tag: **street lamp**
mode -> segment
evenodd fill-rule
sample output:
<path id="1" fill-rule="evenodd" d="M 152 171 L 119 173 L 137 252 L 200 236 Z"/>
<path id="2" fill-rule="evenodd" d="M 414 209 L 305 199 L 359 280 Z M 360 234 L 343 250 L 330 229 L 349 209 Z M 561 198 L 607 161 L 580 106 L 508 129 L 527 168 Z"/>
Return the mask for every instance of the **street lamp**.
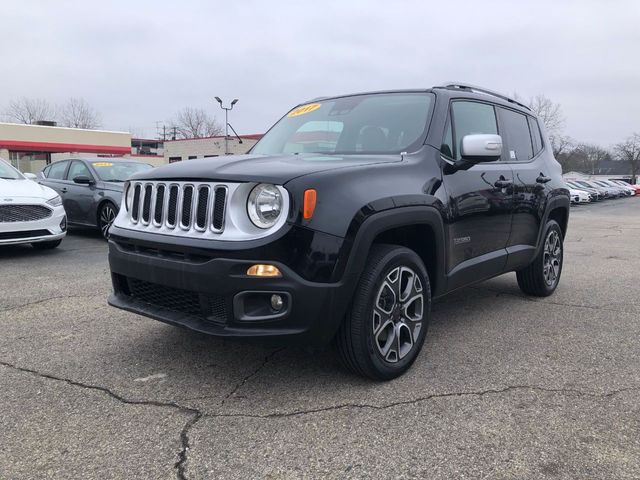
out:
<path id="1" fill-rule="evenodd" d="M 225 111 L 225 155 L 229 155 L 228 148 L 228 130 L 229 126 L 228 117 L 228 112 L 233 109 L 234 105 L 238 102 L 238 99 L 234 99 L 231 103 L 229 107 L 224 107 L 223 102 L 220 98 L 216 96 L 215 99 L 219 104 L 221 108 Z"/>

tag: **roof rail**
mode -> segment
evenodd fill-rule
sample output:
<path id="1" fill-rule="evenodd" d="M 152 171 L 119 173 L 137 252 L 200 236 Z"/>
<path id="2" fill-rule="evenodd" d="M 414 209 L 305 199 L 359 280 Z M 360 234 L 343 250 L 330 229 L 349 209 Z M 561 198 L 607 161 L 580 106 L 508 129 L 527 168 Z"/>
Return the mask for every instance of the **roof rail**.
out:
<path id="1" fill-rule="evenodd" d="M 446 82 L 445 85 L 439 86 L 434 88 L 457 89 L 471 91 L 485 94 L 490 95 L 520 106 L 528 110 L 532 110 L 528 106 L 512 98 L 494 91 L 485 88 L 464 83 L 454 82 Z"/>

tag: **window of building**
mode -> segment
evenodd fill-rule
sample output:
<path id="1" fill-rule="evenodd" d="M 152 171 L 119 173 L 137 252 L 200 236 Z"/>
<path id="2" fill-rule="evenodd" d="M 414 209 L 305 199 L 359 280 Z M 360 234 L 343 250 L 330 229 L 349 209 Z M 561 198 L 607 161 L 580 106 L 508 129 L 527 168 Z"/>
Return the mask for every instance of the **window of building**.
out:
<path id="1" fill-rule="evenodd" d="M 507 154 L 506 158 L 510 161 L 527 161 L 533 157 L 533 147 L 527 116 L 509 109 L 500 108 L 500 112 L 502 123 L 504 127 L 503 140 L 506 144 L 507 148 Z"/>
<path id="2" fill-rule="evenodd" d="M 175 157 L 169 157 L 169 163 L 173 163 L 178 162 L 182 160 L 182 157 L 178 156 L 173 156 Z"/>
<path id="3" fill-rule="evenodd" d="M 204 158 L 208 158 L 217 157 L 220 155 L 204 155 Z"/>
<path id="4" fill-rule="evenodd" d="M 196 156 L 188 156 L 189 161 L 190 160 L 199 158 Z"/>
<path id="5" fill-rule="evenodd" d="M 457 160 L 461 160 L 461 150 L 462 140 L 464 136 L 474 134 L 497 134 L 498 132 L 495 111 L 492 105 L 477 102 L 461 101 L 455 101 L 452 105 L 452 111 L 454 124 L 455 150 L 454 154 Z"/>

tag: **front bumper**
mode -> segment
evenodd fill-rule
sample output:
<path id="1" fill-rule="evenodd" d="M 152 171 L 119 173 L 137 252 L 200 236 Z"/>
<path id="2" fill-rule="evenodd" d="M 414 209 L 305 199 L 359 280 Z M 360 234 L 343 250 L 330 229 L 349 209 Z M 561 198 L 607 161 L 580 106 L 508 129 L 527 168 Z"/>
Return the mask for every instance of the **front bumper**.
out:
<path id="1" fill-rule="evenodd" d="M 334 283 L 312 282 L 304 279 L 283 263 L 258 258 L 254 260 L 197 256 L 135 246 L 112 238 L 109 242 L 109 256 L 114 292 L 107 301 L 110 305 L 167 323 L 215 336 L 269 339 L 287 343 L 308 344 L 324 344 L 332 338 L 346 309 L 346 301 L 342 282 Z M 247 269 L 255 263 L 268 263 L 276 265 L 283 274 L 278 278 L 261 278 L 246 276 Z M 269 299 L 275 293 L 285 300 L 282 311 L 270 310 Z"/>
<path id="2" fill-rule="evenodd" d="M 55 241 L 63 238 L 66 234 L 66 215 L 63 207 L 59 206 L 54 208 L 51 216 L 41 220 L 18 222 L 12 222 L 0 223 L 0 245 L 7 245 L 26 244 Z"/>

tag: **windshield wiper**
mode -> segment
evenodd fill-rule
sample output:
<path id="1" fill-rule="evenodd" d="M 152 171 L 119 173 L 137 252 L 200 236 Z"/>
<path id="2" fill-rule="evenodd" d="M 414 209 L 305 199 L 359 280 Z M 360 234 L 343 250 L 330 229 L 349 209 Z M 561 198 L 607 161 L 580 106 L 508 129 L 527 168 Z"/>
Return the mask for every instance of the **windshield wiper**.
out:
<path id="1" fill-rule="evenodd" d="M 16 180 L 18 178 L 12 177 L 8 177 L 0 176 L 0 179 L 12 180 Z"/>
<path id="2" fill-rule="evenodd" d="M 124 182 L 124 180 L 118 179 L 107 179 L 109 180 L 104 180 L 102 181 L 111 182 Z"/>

